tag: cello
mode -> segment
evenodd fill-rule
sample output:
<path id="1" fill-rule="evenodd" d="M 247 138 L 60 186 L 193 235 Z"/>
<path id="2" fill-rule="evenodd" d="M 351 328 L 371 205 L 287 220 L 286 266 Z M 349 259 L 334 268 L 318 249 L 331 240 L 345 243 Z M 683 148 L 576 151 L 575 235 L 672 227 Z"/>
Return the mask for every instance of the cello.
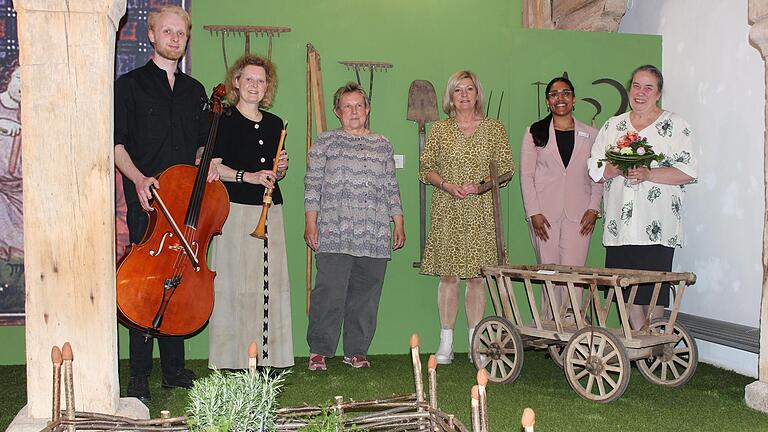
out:
<path id="1" fill-rule="evenodd" d="M 152 188 L 153 198 L 147 231 L 141 243 L 133 245 L 118 267 L 116 281 L 118 311 L 122 322 L 151 336 L 185 336 L 196 332 L 206 324 L 213 310 L 215 273 L 208 268 L 205 258 L 213 235 L 219 235 L 229 212 L 229 196 L 221 180 L 207 183 L 207 174 L 213 152 L 219 121 L 223 111 L 221 99 L 225 94 L 225 87 L 220 84 L 213 89 L 210 101 L 206 101 L 204 109 L 210 109 L 212 116 L 211 127 L 200 163 L 197 167 L 189 165 L 173 165 L 156 177 L 162 187 L 162 193 Z"/>

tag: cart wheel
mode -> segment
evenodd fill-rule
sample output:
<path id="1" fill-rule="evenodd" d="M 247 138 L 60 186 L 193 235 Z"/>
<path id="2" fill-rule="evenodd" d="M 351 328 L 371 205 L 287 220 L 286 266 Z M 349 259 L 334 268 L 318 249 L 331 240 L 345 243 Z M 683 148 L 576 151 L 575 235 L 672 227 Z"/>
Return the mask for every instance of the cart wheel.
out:
<path id="1" fill-rule="evenodd" d="M 660 355 L 637 360 L 636 364 L 641 375 L 652 383 L 672 387 L 677 387 L 686 383 L 694 375 L 698 361 L 698 350 L 694 339 L 682 324 L 676 322 L 672 330 L 673 334 L 680 337 L 678 342 L 663 345 L 663 351 Z M 651 333 L 665 334 L 667 320 L 662 318 L 651 321 L 650 327 Z"/>
<path id="2" fill-rule="evenodd" d="M 610 402 L 620 397 L 624 392 L 629 384 L 630 374 L 629 360 L 626 349 L 619 338 L 604 328 L 594 327 L 589 327 L 580 330 L 573 335 L 566 346 L 564 354 L 564 368 L 566 377 L 569 384 L 579 396 L 587 400 L 605 403 Z"/>
<path id="3" fill-rule="evenodd" d="M 483 368 L 488 372 L 490 381 L 504 384 L 514 381 L 518 376 L 522 368 L 524 358 L 522 338 L 512 324 L 506 319 L 494 316 L 483 319 L 475 328 L 472 340 L 471 356 L 474 364 L 478 370 Z"/>
<path id="4" fill-rule="evenodd" d="M 556 366 L 562 369 L 563 367 L 563 356 L 565 349 L 564 345 L 553 344 L 555 345 L 550 345 L 546 348 L 551 359 Z"/>

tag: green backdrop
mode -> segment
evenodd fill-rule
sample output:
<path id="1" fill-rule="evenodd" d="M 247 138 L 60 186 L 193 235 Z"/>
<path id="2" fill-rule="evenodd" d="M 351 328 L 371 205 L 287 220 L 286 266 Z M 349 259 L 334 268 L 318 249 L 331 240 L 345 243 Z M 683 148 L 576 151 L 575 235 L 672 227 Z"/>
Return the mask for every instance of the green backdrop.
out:
<path id="1" fill-rule="evenodd" d="M 286 146 L 292 158 L 288 175 L 282 182 L 293 313 L 294 352 L 298 356 L 307 356 L 305 302 L 305 247 L 303 239 L 303 186 L 306 119 L 306 43 L 311 42 L 321 54 L 328 128 L 339 127 L 331 109 L 333 91 L 356 76 L 337 61 L 348 60 L 386 61 L 395 66 L 388 71 L 375 74 L 370 128 L 389 137 L 396 153 L 404 155 L 404 168 L 397 170 L 406 222 L 407 246 L 393 253 L 388 269 L 379 312 L 379 324 L 370 353 L 407 353 L 409 334 L 420 333 L 424 352 L 436 350 L 439 334 L 436 294 L 437 278 L 421 275 L 411 264 L 419 259 L 418 144 L 416 124 L 406 120 L 407 96 L 411 81 L 424 78 L 434 84 L 440 101 L 449 74 L 468 67 L 479 75 L 487 97 L 492 89 L 491 114 L 496 117 L 501 92 L 505 93 L 499 117 L 506 126 L 515 160 L 519 160 L 519 144 L 526 126 L 537 119 L 537 86 L 530 83 L 545 82 L 566 70 L 575 85 L 578 98 L 589 97 L 599 101 L 603 109 L 596 122 L 600 125 L 619 108 L 619 93 L 610 86 L 591 82 L 601 78 L 612 78 L 625 83 L 634 67 L 646 63 L 661 64 L 661 38 L 656 36 L 556 31 L 533 31 L 520 28 L 520 0 L 487 0 L 473 4 L 455 0 L 406 0 L 372 1 L 334 0 L 318 1 L 286 0 L 279 2 L 232 0 L 223 2 L 193 2 L 192 73 L 209 89 L 222 80 L 225 73 L 220 39 L 201 28 L 210 24 L 289 26 L 293 30 L 273 39 L 273 60 L 278 67 L 279 83 L 277 97 L 272 111 L 291 123 Z M 503 190 L 503 208 L 510 263 L 522 264 L 535 262 L 522 207 L 518 176 Z M 5 348 L 0 351 L 0 364 L 24 364 L 24 327 L 3 327 L 0 332 Z M 187 358 L 207 358 L 207 330 L 187 340 Z M 244 52 L 244 37 L 233 34 L 226 39 L 227 56 L 230 63 Z M 455 347 L 457 351 L 467 350 L 466 321 L 460 307 Z M 603 255 L 598 228 L 593 239 L 588 265 L 602 266 Z M 577 119 L 589 123 L 596 111 L 591 105 L 579 100 L 575 112 Z M 267 38 L 251 38 L 251 52 L 267 53 Z M 120 327 L 120 357 L 127 357 L 127 331 Z M 364 87 L 368 87 L 368 73 L 361 74 Z"/>

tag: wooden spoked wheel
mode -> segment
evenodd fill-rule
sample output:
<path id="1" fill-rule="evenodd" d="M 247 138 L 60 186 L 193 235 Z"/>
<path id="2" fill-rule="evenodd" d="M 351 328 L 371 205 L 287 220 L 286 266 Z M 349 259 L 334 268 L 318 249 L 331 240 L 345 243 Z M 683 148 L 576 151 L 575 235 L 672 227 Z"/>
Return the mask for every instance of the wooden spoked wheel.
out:
<path id="1" fill-rule="evenodd" d="M 506 319 L 494 316 L 483 319 L 476 327 L 472 340 L 471 354 L 473 362 L 478 370 L 483 368 L 488 372 L 490 381 L 504 384 L 514 381 L 518 376 L 522 368 L 524 358 L 522 338 L 512 324 Z"/>
<path id="2" fill-rule="evenodd" d="M 646 359 L 640 359 L 636 361 L 639 373 L 646 379 L 652 383 L 672 387 L 677 387 L 686 383 L 694 375 L 698 361 L 698 350 L 694 339 L 683 325 L 676 322 L 671 333 L 680 338 L 677 343 L 663 344 L 661 353 Z M 661 318 L 652 321 L 649 328 L 653 334 L 667 334 L 667 319 Z"/>
<path id="3" fill-rule="evenodd" d="M 562 369 L 563 367 L 563 357 L 565 349 L 565 345 L 561 345 L 553 344 L 555 345 L 550 345 L 546 348 L 551 359 L 556 366 Z"/>
<path id="4" fill-rule="evenodd" d="M 566 377 L 569 384 L 578 395 L 587 400 L 605 403 L 610 402 L 620 397 L 629 385 L 630 373 L 629 358 L 626 350 L 619 338 L 607 330 L 599 327 L 589 327 L 580 330 L 573 335 L 566 347 L 564 355 L 564 368 Z"/>

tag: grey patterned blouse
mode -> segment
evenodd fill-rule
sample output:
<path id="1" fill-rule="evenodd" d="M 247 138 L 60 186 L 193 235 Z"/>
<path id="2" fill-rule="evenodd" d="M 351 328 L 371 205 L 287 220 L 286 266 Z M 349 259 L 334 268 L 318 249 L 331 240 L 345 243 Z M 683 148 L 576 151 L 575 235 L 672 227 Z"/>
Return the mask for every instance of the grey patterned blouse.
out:
<path id="1" fill-rule="evenodd" d="M 402 214 L 400 195 L 395 173 L 392 145 L 384 136 L 374 133 L 361 137 L 354 136 L 340 128 L 319 134 L 309 153 L 309 163 L 305 179 L 305 211 L 318 211 L 318 253 L 338 253 L 377 258 L 390 258 L 390 222 L 394 216 Z"/>

